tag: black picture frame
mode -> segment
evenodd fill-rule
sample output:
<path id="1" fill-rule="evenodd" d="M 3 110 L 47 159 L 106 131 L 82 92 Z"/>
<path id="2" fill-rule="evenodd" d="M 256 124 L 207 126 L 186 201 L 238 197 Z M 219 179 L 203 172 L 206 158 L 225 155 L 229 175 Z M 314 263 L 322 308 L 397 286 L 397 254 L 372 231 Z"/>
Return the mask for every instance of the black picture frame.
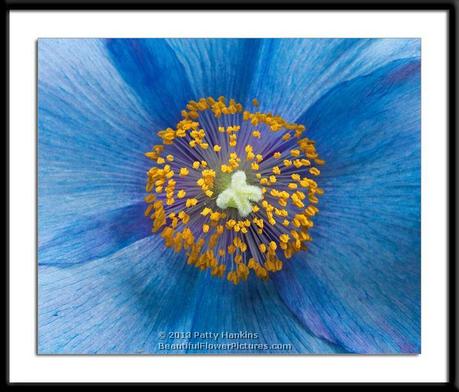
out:
<path id="1" fill-rule="evenodd" d="M 458 279 L 456 244 L 456 220 L 457 216 L 456 205 L 456 175 L 457 119 L 456 114 L 459 110 L 456 98 L 458 89 L 457 70 L 458 59 L 457 42 L 457 0 L 419 1 L 376 0 L 372 1 L 306 0 L 269 1 L 253 0 L 247 2 L 243 0 L 221 0 L 217 2 L 206 0 L 185 1 L 181 0 L 133 0 L 129 1 L 111 0 L 69 0 L 65 1 L 51 0 L 5 0 L 3 9 L 5 32 L 3 51 L 5 58 L 5 78 L 3 79 L 5 96 L 5 148 L 4 152 L 6 181 L 6 233 L 5 294 L 6 328 L 5 343 L 5 386 L 10 387 L 25 385 L 35 386 L 42 385 L 52 386 L 73 385 L 77 383 L 12 383 L 9 379 L 9 289 L 9 222 L 9 107 L 8 103 L 9 95 L 9 12 L 15 10 L 39 11 L 44 10 L 85 10 L 89 11 L 104 10 L 273 10 L 309 10 L 332 11 L 359 10 L 379 11 L 390 10 L 442 10 L 447 11 L 448 15 L 448 152 L 447 160 L 448 168 L 448 198 L 447 202 L 448 212 L 447 233 L 448 267 L 448 379 L 446 383 L 297 383 L 287 384 L 293 386 L 301 386 L 317 388 L 330 387 L 343 388 L 378 388 L 403 387 L 412 389 L 423 388 L 440 388 L 450 390 L 459 390 L 457 355 L 459 346 L 457 337 L 458 321 L 457 311 L 459 290 L 456 286 Z M 136 384 L 124 383 L 124 385 L 139 386 L 176 386 L 185 384 L 141 383 Z M 192 384 L 198 386 L 223 386 L 229 384 L 209 384 Z M 118 383 L 98 383 L 99 386 L 118 386 Z M 266 386 L 271 384 L 257 383 L 249 385 Z M 77 385 L 93 385 L 90 383 L 80 383 Z M 235 383 L 230 386 L 245 385 L 241 383 Z"/>

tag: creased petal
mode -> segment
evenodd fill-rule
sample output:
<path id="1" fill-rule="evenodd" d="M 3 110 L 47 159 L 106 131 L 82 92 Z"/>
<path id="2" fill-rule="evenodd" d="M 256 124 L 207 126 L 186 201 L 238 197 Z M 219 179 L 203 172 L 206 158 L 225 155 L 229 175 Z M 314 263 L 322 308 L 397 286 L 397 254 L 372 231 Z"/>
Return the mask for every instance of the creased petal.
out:
<path id="1" fill-rule="evenodd" d="M 172 47 L 188 78 L 195 98 L 211 96 L 216 97 L 223 95 L 241 102 L 245 101 L 247 97 L 247 91 L 253 76 L 254 66 L 257 56 L 259 46 L 261 41 L 256 39 L 167 39 L 168 44 Z"/>
<path id="2" fill-rule="evenodd" d="M 51 266 L 39 266 L 39 353 L 52 354 L 168 353 L 198 352 L 211 354 L 228 352 L 257 353 L 342 352 L 342 348 L 328 343 L 308 333 L 280 300 L 271 283 L 256 281 L 249 285 L 234 286 L 229 282 L 212 278 L 206 273 L 186 264 L 183 254 L 177 255 L 158 245 L 158 237 L 151 236 L 128 246 L 111 256 L 86 263 L 62 268 Z M 174 332 L 204 332 L 255 333 L 259 336 L 252 339 L 236 339 L 241 343 L 251 343 L 261 345 L 260 349 L 241 349 L 219 348 L 198 350 L 183 346 L 161 348 L 160 344 L 206 343 L 235 343 L 234 339 L 222 337 L 216 341 L 195 337 L 168 336 Z M 293 347 L 281 349 L 262 346 L 273 343 L 280 344 L 290 343 Z"/>
<path id="3" fill-rule="evenodd" d="M 195 311 L 192 327 L 193 331 L 205 331 L 236 333 L 247 332 L 247 336 L 239 339 L 232 339 L 221 335 L 216 343 L 247 343 L 258 346 L 239 347 L 235 348 L 228 347 L 219 351 L 223 353 L 252 353 L 265 354 L 269 353 L 286 354 L 311 353 L 342 353 L 346 351 L 341 347 L 327 342 L 314 336 L 305 328 L 301 324 L 280 299 L 273 282 L 263 281 L 258 278 L 251 278 L 249 282 L 235 286 L 225 281 L 209 278 L 201 281 L 202 293 L 200 301 Z M 196 343 L 202 342 L 202 337 L 194 337 L 189 342 Z M 188 350 L 197 354 L 200 350 Z M 283 345 L 282 347 L 272 345 Z"/>
<path id="4" fill-rule="evenodd" d="M 416 353 L 420 351 L 420 97 L 419 60 L 401 60 L 392 63 L 366 76 L 341 84 L 327 94 L 307 112 L 302 120 L 309 128 L 309 136 L 315 140 L 319 152 L 326 162 L 319 180 L 326 193 L 321 199 L 316 226 L 311 232 L 313 238 L 308 251 L 294 258 L 274 279 L 284 301 L 303 323 L 318 336 L 341 345 L 351 351 L 361 353 Z"/>
<path id="5" fill-rule="evenodd" d="M 38 140 L 39 234 L 47 236 L 71 222 L 66 218 L 73 216 L 72 220 L 133 204 L 143 198 L 145 179 L 148 161 L 142 154 L 151 148 L 152 130 L 156 129 L 156 120 L 143 110 L 130 88 L 123 81 L 108 59 L 103 41 L 88 39 L 43 39 L 38 42 L 39 57 L 38 98 Z"/>
<path id="6" fill-rule="evenodd" d="M 64 219 L 67 223 L 65 227 L 51 234 L 51 238 L 46 239 L 50 234 L 45 229 L 40 238 L 40 244 L 38 252 L 38 264 L 57 264 L 62 266 L 89 261 L 109 255 L 128 245 L 148 236 L 151 232 L 152 221 L 144 216 L 145 202 L 135 204 L 106 212 L 102 214 L 96 213 L 91 217 L 79 218 L 70 213 Z"/>
<path id="7" fill-rule="evenodd" d="M 293 122 L 324 94 L 339 83 L 371 72 L 387 63 L 397 59 L 415 57 L 420 55 L 420 41 L 416 39 L 272 39 L 262 41 L 255 69 L 253 82 L 250 91 L 253 96 L 259 99 L 262 110 L 269 110 L 279 114 Z"/>
<path id="8" fill-rule="evenodd" d="M 126 83 L 131 86 L 141 101 L 146 111 L 150 112 L 160 120 L 161 127 L 165 128 L 173 126 L 181 119 L 180 114 L 189 100 L 193 99 L 192 90 L 185 71 L 177 56 L 167 42 L 163 39 L 111 39 L 106 41 L 106 45 L 111 60 L 119 73 Z"/>

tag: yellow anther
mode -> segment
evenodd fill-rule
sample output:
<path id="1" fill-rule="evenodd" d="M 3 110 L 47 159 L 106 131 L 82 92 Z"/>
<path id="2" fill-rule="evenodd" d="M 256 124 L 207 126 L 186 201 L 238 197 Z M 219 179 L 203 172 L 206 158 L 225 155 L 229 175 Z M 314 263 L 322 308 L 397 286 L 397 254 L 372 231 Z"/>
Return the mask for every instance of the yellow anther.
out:
<path id="1" fill-rule="evenodd" d="M 226 227 L 231 230 L 235 225 L 236 223 L 237 222 L 233 219 L 231 219 L 226 222 Z"/>
<path id="2" fill-rule="evenodd" d="M 198 200 L 195 198 L 189 198 L 191 199 L 187 199 L 186 203 L 186 207 L 189 207 L 187 208 L 194 206 L 198 203 Z"/>
<path id="3" fill-rule="evenodd" d="M 229 144 L 231 147 L 235 147 L 237 144 L 237 135 L 235 134 L 230 134 L 229 139 Z"/>
<path id="4" fill-rule="evenodd" d="M 323 195 L 325 193 L 323 189 L 321 188 L 315 188 L 315 193 L 317 193 L 319 195 Z"/>
<path id="5" fill-rule="evenodd" d="M 208 233 L 210 229 L 210 226 L 207 224 L 203 224 L 202 229 L 202 230 L 204 233 Z"/>
<path id="6" fill-rule="evenodd" d="M 163 141 L 163 143 L 167 145 L 172 143 L 175 137 L 175 132 L 173 129 L 169 128 L 165 129 L 167 130 L 160 131 L 159 130 L 158 135 Z"/>
<path id="7" fill-rule="evenodd" d="M 256 130 L 252 132 L 252 136 L 259 139 L 261 136 L 261 135 L 260 131 Z"/>
<path id="8" fill-rule="evenodd" d="M 193 169 L 197 170 L 197 168 L 198 170 L 200 166 L 200 162 L 198 161 L 194 161 L 192 165 Z"/>
<path id="9" fill-rule="evenodd" d="M 296 159 L 293 161 L 293 165 L 297 168 L 301 168 L 300 167 L 304 166 L 304 165 L 303 161 L 299 159 Z"/>
<path id="10" fill-rule="evenodd" d="M 188 168 L 180 168 L 179 175 L 182 176 L 186 176 L 190 173 L 189 172 Z"/>
<path id="11" fill-rule="evenodd" d="M 310 194 L 309 199 L 310 202 L 315 204 L 319 202 L 319 200 L 315 195 L 311 195 Z"/>
<path id="12" fill-rule="evenodd" d="M 146 209 L 144 213 L 145 216 L 149 216 L 152 211 L 154 206 L 152 205 L 154 204 L 149 204 Z"/>
<path id="13" fill-rule="evenodd" d="M 279 209 L 275 208 L 275 214 L 279 216 L 284 217 L 288 216 L 288 211 L 284 209 Z"/>
<path id="14" fill-rule="evenodd" d="M 280 241 L 284 243 L 288 243 L 288 242 L 290 238 L 288 234 L 283 234 L 279 236 Z"/>
<path id="15" fill-rule="evenodd" d="M 220 168 L 223 173 L 231 173 L 232 169 L 229 165 L 222 164 Z"/>
<path id="16" fill-rule="evenodd" d="M 292 195 L 292 199 L 293 197 L 301 200 L 304 200 L 306 197 L 304 193 L 298 190 Z"/>
<path id="17" fill-rule="evenodd" d="M 279 167 L 278 166 L 274 166 L 272 170 L 273 173 L 277 175 L 280 175 L 281 173 L 281 171 Z"/>
<path id="18" fill-rule="evenodd" d="M 221 146 L 217 145 L 214 145 L 213 149 L 215 152 L 219 152 L 221 150 Z"/>
<path id="19" fill-rule="evenodd" d="M 171 154 L 170 154 L 166 156 L 166 159 L 171 162 L 174 161 L 174 156 Z"/>
<path id="20" fill-rule="evenodd" d="M 177 194 L 177 197 L 180 199 L 184 198 L 186 196 L 186 192 L 183 190 L 179 190 Z"/>
<path id="21" fill-rule="evenodd" d="M 220 212 L 212 212 L 210 215 L 210 220 L 213 221 L 218 222 L 220 219 L 222 215 Z"/>
<path id="22" fill-rule="evenodd" d="M 182 220 L 184 224 L 187 224 L 189 222 L 190 216 L 183 211 L 180 211 L 178 215 L 178 217 Z"/>
<path id="23" fill-rule="evenodd" d="M 212 214 L 212 209 L 211 209 L 207 207 L 206 207 L 201 211 L 201 215 L 206 216 L 210 214 L 211 212 Z"/>
<path id="24" fill-rule="evenodd" d="M 254 218 L 253 221 L 259 228 L 263 229 L 264 225 L 264 223 L 263 219 L 259 218 Z"/>
<path id="25" fill-rule="evenodd" d="M 320 173 L 319 169 L 318 169 L 314 167 L 312 168 L 310 168 L 309 171 L 312 175 L 318 176 Z"/>
<path id="26" fill-rule="evenodd" d="M 288 141 L 291 137 L 292 136 L 288 133 L 287 133 L 283 135 L 282 138 L 284 141 Z"/>
<path id="27" fill-rule="evenodd" d="M 288 186 L 289 189 L 297 189 L 298 185 L 295 183 L 289 183 Z"/>
<path id="28" fill-rule="evenodd" d="M 176 133 L 176 137 L 180 137 L 181 138 L 186 137 L 186 130 L 184 129 L 177 129 Z"/>
<path id="29" fill-rule="evenodd" d="M 146 199 L 144 199 L 146 203 L 150 203 L 154 201 L 156 198 L 156 196 L 152 194 L 148 194 L 145 198 Z"/>

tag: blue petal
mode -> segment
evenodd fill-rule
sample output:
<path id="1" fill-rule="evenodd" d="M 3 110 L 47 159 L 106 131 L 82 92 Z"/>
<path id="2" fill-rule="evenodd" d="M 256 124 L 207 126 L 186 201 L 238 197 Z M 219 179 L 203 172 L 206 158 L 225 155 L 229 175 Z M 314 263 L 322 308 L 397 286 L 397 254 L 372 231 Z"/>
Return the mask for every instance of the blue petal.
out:
<path id="1" fill-rule="evenodd" d="M 291 121 L 295 121 L 302 114 L 318 99 L 329 90 L 341 82 L 369 73 L 381 66 L 397 59 L 420 56 L 420 40 L 416 39 L 272 39 L 261 41 L 251 92 L 252 96 L 258 98 L 261 103 L 261 109 L 274 112 Z"/>
<path id="2" fill-rule="evenodd" d="M 157 129 L 157 122 L 151 114 L 144 111 L 129 87 L 123 81 L 108 59 L 104 44 L 101 40 L 57 39 L 45 39 L 38 42 L 39 59 L 38 96 L 38 147 L 39 227 L 40 239 L 47 240 L 54 232 L 80 218 L 130 205 L 142 199 L 148 161 L 142 154 L 151 148 L 153 141 L 152 130 Z"/>
<path id="3" fill-rule="evenodd" d="M 241 102 L 246 102 L 248 89 L 252 79 L 261 40 L 255 39 L 167 39 L 168 43 L 173 49 L 182 65 L 191 86 L 195 98 L 211 96 L 216 97 L 223 95 Z"/>
<path id="4" fill-rule="evenodd" d="M 148 236 L 151 232 L 152 223 L 150 219 L 144 216 L 146 204 L 143 202 L 111 211 L 102 214 L 97 213 L 93 216 L 80 219 L 73 217 L 69 214 L 66 227 L 53 233 L 52 237 L 45 241 L 49 233 L 45 231 L 41 236 L 38 257 L 39 264 L 58 264 L 62 266 L 89 261 L 109 255 L 130 244 Z"/>
<path id="5" fill-rule="evenodd" d="M 420 73 L 420 63 L 416 60 L 401 60 L 389 64 L 369 75 L 341 84 L 327 94 L 310 109 L 301 120 L 309 127 L 309 136 L 315 140 L 319 152 L 326 162 L 318 181 L 326 193 L 321 199 L 316 226 L 312 231 L 313 240 L 308 251 L 296 257 L 274 279 L 284 301 L 305 325 L 317 335 L 342 346 L 350 351 L 362 353 L 418 353 L 420 349 Z"/>
<path id="6" fill-rule="evenodd" d="M 155 118 L 159 118 L 163 128 L 173 126 L 181 119 L 180 114 L 188 101 L 194 98 L 185 70 L 176 54 L 164 39 L 109 39 L 106 44 L 111 60 L 124 80 L 132 87 L 148 112 L 154 113 Z"/>
<path id="7" fill-rule="evenodd" d="M 346 351 L 338 345 L 332 344 L 312 335 L 309 330 L 304 328 L 293 313 L 282 302 L 277 291 L 272 282 L 253 277 L 247 282 L 234 286 L 226 281 L 209 277 L 201 279 L 202 294 L 195 312 L 192 327 L 192 331 L 210 331 L 218 333 L 227 332 L 234 333 L 247 332 L 247 338 L 235 339 L 221 337 L 216 343 L 248 343 L 260 346 L 241 348 L 225 348 L 218 351 L 224 353 L 256 353 L 261 354 L 274 353 L 281 354 L 316 353 L 342 353 Z M 199 343 L 203 341 L 201 337 L 190 338 L 190 343 Z M 199 353 L 199 350 L 192 349 L 188 352 Z M 276 349 L 272 344 L 284 346 Z"/>
<path id="8" fill-rule="evenodd" d="M 207 342 L 198 338 L 162 337 L 160 333 L 179 332 L 247 332 L 260 334 L 257 338 L 237 341 L 261 344 L 292 343 L 291 350 L 272 350 L 271 346 L 266 349 L 242 351 L 246 353 L 291 352 L 343 352 L 342 348 L 328 343 L 306 331 L 279 298 L 271 283 L 257 281 L 235 287 L 227 281 L 209 277 L 207 273 L 187 265 L 183 255 L 177 255 L 158 246 L 158 237 L 152 236 L 135 243 L 108 257 L 64 268 L 39 266 L 39 331 L 38 350 L 40 354 L 143 353 L 179 353 L 193 350 L 186 347 L 161 349 L 160 343 L 179 343 Z M 229 352 L 226 348 L 214 350 L 205 350 L 199 352 L 218 353 Z M 236 340 L 222 338 L 217 343 L 230 343 Z"/>
<path id="9" fill-rule="evenodd" d="M 38 349 L 40 353 L 56 354 L 61 353 L 85 354 L 98 353 L 142 353 L 150 351 L 149 343 L 159 341 L 159 332 L 189 327 L 188 314 L 197 299 L 190 295 L 195 290 L 197 270 L 192 270 L 181 260 L 157 245 L 158 237 L 149 237 L 122 249 L 114 255 L 87 263 L 74 265 L 67 268 L 48 266 L 39 266 L 39 334 Z"/>

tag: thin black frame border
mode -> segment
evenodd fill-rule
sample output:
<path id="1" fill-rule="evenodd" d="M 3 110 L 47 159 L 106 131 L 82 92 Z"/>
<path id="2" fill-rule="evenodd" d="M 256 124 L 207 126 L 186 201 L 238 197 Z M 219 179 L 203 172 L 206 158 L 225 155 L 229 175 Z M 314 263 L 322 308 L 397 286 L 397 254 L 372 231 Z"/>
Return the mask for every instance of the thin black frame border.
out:
<path id="1" fill-rule="evenodd" d="M 288 0 L 284 2 L 269 0 L 252 0 L 248 2 L 241 0 L 220 0 L 217 4 L 210 0 L 134 0 L 130 1 L 114 0 L 67 0 L 63 2 L 58 0 L 35 1 L 31 0 L 4 0 L 3 5 L 5 36 L 3 43 L 3 52 L 5 56 L 5 72 L 4 87 L 6 104 L 4 117 L 6 122 L 4 163 L 6 183 L 6 225 L 5 302 L 6 317 L 5 356 L 5 386 L 75 386 L 79 385 L 116 386 L 178 386 L 183 385 L 212 386 L 247 385 L 266 386 L 270 385 L 319 387 L 370 388 L 402 387 L 409 388 L 438 388 L 450 390 L 459 390 L 457 354 L 459 347 L 459 342 L 456 335 L 459 324 L 457 310 L 459 291 L 455 285 L 458 280 L 458 270 L 456 266 L 456 224 L 457 212 L 455 203 L 457 194 L 456 171 L 457 160 L 455 155 L 457 144 L 456 136 L 458 104 L 456 99 L 458 90 L 457 69 L 458 60 L 456 23 L 458 18 L 457 10 L 458 0 L 421 1 L 407 0 L 400 2 L 396 0 L 354 1 L 326 0 Z M 9 379 L 9 215 L 9 41 L 9 12 L 15 10 L 33 11 L 50 10 L 83 11 L 114 10 L 197 10 L 297 10 L 344 11 L 349 10 L 368 11 L 405 11 L 443 10 L 448 12 L 448 65 L 447 74 L 448 80 L 447 106 L 448 113 L 447 158 L 447 209 L 448 213 L 447 226 L 448 278 L 448 327 L 447 382 L 443 383 L 264 383 L 107 383 L 39 383 L 29 382 L 11 383 Z"/>

